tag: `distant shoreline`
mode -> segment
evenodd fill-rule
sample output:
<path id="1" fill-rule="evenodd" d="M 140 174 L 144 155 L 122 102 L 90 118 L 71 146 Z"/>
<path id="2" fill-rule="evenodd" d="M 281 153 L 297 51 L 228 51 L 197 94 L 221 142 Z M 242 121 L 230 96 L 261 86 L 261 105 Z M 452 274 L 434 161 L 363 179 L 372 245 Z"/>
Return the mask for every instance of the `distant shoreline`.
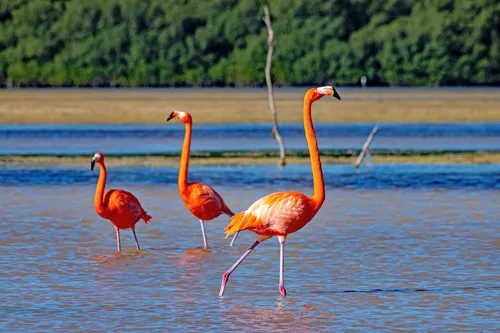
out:
<path id="1" fill-rule="evenodd" d="M 478 151 L 476 152 L 433 152 L 412 154 L 406 153 L 394 154 L 373 154 L 371 160 L 372 164 L 500 164 L 500 151 L 490 152 Z M 51 155 L 35 156 L 31 155 L 19 156 L 0 156 L 0 167 L 87 167 L 90 162 L 91 156 L 71 156 Z M 190 164 L 199 166 L 222 165 L 269 165 L 278 163 L 278 158 L 276 154 L 268 153 L 256 153 L 225 153 L 215 156 L 208 154 L 194 154 L 191 159 Z M 176 167 L 179 163 L 179 156 L 175 155 L 121 155 L 117 156 L 110 154 L 106 156 L 108 167 Z M 332 154 L 321 157 L 323 164 L 353 164 L 356 159 L 357 153 L 353 152 L 352 154 Z M 292 152 L 287 155 L 287 161 L 289 165 L 310 163 L 309 156 L 305 154 Z"/>
<path id="2" fill-rule="evenodd" d="M 265 88 L 106 88 L 102 89 L 74 88 L 48 89 L 25 88 L 27 89 L 0 89 L 0 124 L 162 124 L 172 110 L 188 111 L 192 114 L 194 123 L 264 123 L 272 121 Z M 324 98 L 313 105 L 314 122 L 359 123 L 414 123 L 475 122 L 500 122 L 500 88 L 490 87 L 424 88 L 360 88 L 338 87 L 342 101 Z M 297 123 L 302 121 L 302 103 L 304 91 L 307 87 L 277 88 L 275 94 L 278 115 L 280 123 Z"/>

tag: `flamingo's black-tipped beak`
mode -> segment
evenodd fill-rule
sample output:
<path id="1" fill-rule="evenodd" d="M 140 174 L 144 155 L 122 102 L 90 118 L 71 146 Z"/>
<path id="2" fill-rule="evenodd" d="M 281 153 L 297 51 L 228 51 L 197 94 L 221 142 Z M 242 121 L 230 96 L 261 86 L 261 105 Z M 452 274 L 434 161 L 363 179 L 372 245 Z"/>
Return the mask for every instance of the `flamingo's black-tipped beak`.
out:
<path id="1" fill-rule="evenodd" d="M 335 90 L 334 89 L 333 97 L 338 98 L 336 99 L 341 100 L 341 98 L 337 91 Z"/>
<path id="2" fill-rule="evenodd" d="M 95 161 L 93 160 L 92 159 L 90 166 L 91 171 L 93 171 L 95 165 Z"/>
<path id="3" fill-rule="evenodd" d="M 174 112 L 172 112 L 167 119 L 167 122 L 171 120 L 174 116 Z"/>

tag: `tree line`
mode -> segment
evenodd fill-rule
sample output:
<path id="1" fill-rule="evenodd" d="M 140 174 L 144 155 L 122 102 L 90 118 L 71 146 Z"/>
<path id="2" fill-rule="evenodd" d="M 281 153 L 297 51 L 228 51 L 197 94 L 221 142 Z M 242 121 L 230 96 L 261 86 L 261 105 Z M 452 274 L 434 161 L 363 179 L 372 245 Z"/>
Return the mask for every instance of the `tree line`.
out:
<path id="1" fill-rule="evenodd" d="M 265 84 L 264 70 L 267 50 L 267 33 L 263 19 L 263 5 L 269 5 L 275 37 L 272 74 L 277 85 L 301 85 L 320 84 L 355 85 L 364 74 L 371 85 L 498 85 L 500 81 L 500 0 L 205 0 L 0 0 L 0 85 L 31 86 L 252 86 Z"/>

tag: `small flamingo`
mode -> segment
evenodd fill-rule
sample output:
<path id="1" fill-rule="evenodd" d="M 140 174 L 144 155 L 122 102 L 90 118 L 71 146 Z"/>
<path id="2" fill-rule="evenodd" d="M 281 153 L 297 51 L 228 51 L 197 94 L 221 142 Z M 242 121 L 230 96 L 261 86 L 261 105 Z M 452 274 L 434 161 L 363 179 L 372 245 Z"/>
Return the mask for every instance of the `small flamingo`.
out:
<path id="1" fill-rule="evenodd" d="M 182 150 L 179 173 L 178 180 L 178 185 L 180 196 L 187 208 L 193 215 L 199 219 L 203 236 L 204 248 L 207 249 L 208 245 L 204 226 L 204 222 L 218 217 L 223 213 L 231 217 L 235 214 L 227 207 L 222 198 L 216 191 L 209 186 L 198 182 L 192 183 L 188 183 L 188 168 L 190 153 L 190 149 L 192 133 L 192 118 L 190 114 L 186 112 L 174 111 L 169 116 L 167 121 L 177 118 L 185 124 L 185 136 Z M 237 236 L 236 233 L 230 245 L 232 246 Z"/>
<path id="2" fill-rule="evenodd" d="M 280 247 L 280 272 L 279 287 L 281 298 L 287 297 L 284 285 L 284 245 L 287 235 L 299 230 L 312 220 L 321 207 L 325 199 L 325 189 L 322 168 L 318 148 L 316 136 L 311 117 L 311 104 L 325 95 L 330 95 L 340 100 L 340 96 L 334 88 L 330 86 L 316 88 L 312 88 L 307 91 L 304 98 L 304 122 L 305 132 L 311 159 L 314 188 L 314 195 L 310 197 L 298 192 L 279 192 L 270 194 L 254 202 L 248 209 L 233 216 L 231 221 L 225 229 L 227 237 L 236 232 L 247 230 L 255 232 L 258 236 L 254 243 L 235 263 L 230 269 L 223 274 L 219 296 L 223 296 L 226 285 L 230 275 L 252 251 L 258 244 L 274 236 L 278 236 Z"/>
<path id="3" fill-rule="evenodd" d="M 104 162 L 104 157 L 102 153 L 96 152 L 91 162 L 91 170 L 93 171 L 96 162 L 99 165 L 100 173 L 97 184 L 94 202 L 96 213 L 103 218 L 109 219 L 114 226 L 116 231 L 117 245 L 118 251 L 121 251 L 120 234 L 120 229 L 126 229 L 131 228 L 135 239 L 137 249 L 140 250 L 140 248 L 135 230 L 135 225 L 141 218 L 147 224 L 151 218 L 142 207 L 138 199 L 132 194 L 123 190 L 109 190 L 103 195 L 105 189 L 107 174 L 106 168 Z"/>

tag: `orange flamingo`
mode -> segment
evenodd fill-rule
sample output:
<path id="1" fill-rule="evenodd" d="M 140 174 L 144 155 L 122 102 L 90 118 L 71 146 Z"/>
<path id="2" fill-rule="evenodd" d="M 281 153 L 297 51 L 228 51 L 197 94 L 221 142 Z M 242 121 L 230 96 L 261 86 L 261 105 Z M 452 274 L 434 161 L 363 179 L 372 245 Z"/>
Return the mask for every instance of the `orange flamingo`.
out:
<path id="1" fill-rule="evenodd" d="M 140 250 L 140 248 L 135 230 L 135 225 L 141 218 L 147 224 L 151 218 L 142 207 L 138 199 L 132 194 L 123 190 L 109 190 L 103 195 L 105 189 L 107 174 L 106 168 L 104 162 L 104 157 L 102 153 L 96 152 L 91 162 L 91 170 L 93 171 L 96 162 L 99 165 L 100 173 L 97 184 L 94 202 L 96 213 L 103 218 L 109 219 L 114 226 L 116 231 L 117 245 L 118 251 L 121 251 L 120 234 L 120 229 L 126 229 L 131 228 L 135 239 L 137 249 Z"/>
<path id="2" fill-rule="evenodd" d="M 223 296 L 226 285 L 230 275 L 252 251 L 258 244 L 274 236 L 278 236 L 280 247 L 280 270 L 279 289 L 282 298 L 286 297 L 286 291 L 284 285 L 284 245 L 287 235 L 299 230 L 312 220 L 321 207 L 325 199 L 325 189 L 322 169 L 315 132 L 311 116 L 311 104 L 325 95 L 330 95 L 340 100 L 340 96 L 334 88 L 330 86 L 312 88 L 307 91 L 304 98 L 304 120 L 305 134 L 309 149 L 312 168 L 314 188 L 314 195 L 310 197 L 298 192 L 279 192 L 270 194 L 254 202 L 248 209 L 233 216 L 231 221 L 225 229 L 226 237 L 236 232 L 247 230 L 255 232 L 258 236 L 254 243 L 235 263 L 230 269 L 223 274 L 219 296 Z"/>
<path id="3" fill-rule="evenodd" d="M 192 183 L 188 183 L 188 168 L 190 153 L 190 149 L 192 133 L 192 118 L 190 114 L 186 112 L 174 111 L 169 116 L 167 121 L 177 118 L 185 124 L 185 136 L 182 150 L 179 173 L 178 180 L 178 187 L 181 198 L 188 209 L 193 215 L 199 219 L 203 236 L 204 248 L 207 249 L 208 245 L 204 225 L 204 221 L 211 220 L 219 216 L 223 213 L 231 217 L 235 214 L 227 207 L 222 198 L 216 191 L 207 185 L 198 182 Z M 237 236 L 236 233 L 230 245 L 232 246 Z"/>

